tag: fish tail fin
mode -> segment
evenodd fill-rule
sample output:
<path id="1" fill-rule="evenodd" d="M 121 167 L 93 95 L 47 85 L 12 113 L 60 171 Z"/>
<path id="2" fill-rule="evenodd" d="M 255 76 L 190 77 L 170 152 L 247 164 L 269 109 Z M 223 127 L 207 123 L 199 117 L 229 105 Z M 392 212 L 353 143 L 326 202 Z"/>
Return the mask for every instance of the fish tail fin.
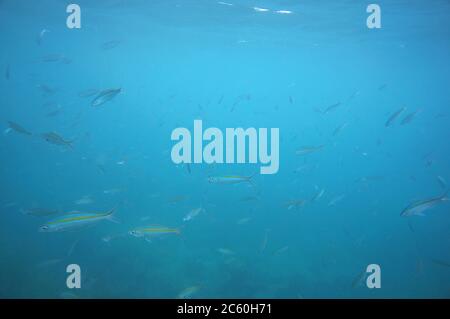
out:
<path id="1" fill-rule="evenodd" d="M 115 211 L 116 212 L 118 205 L 116 205 L 116 206 L 104 214 L 109 221 L 120 224 L 121 223 L 114 215 Z"/>

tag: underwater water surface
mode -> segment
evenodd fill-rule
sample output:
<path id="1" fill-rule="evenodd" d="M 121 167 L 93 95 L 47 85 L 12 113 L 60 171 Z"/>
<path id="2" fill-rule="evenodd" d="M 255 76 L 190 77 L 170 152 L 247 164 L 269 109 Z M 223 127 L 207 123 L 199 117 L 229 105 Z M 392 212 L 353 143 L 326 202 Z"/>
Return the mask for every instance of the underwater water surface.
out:
<path id="1" fill-rule="evenodd" d="M 67 27 L 66 0 L 4 0 L 0 2 L 0 161 L 0 298 L 450 298 L 450 203 L 446 193 L 450 184 L 450 94 L 450 3 L 446 1 L 376 0 L 381 9 L 381 29 L 366 27 L 368 1 L 223 0 L 75 0 L 81 10 L 81 29 Z M 225 132 L 227 128 L 279 128 L 278 171 L 273 174 L 260 174 L 261 163 L 173 163 L 171 132 L 182 127 L 194 133 L 194 120 L 202 120 L 204 130 L 213 126 Z M 77 263 L 81 270 L 81 289 L 68 289 L 66 266 Z M 369 289 L 366 284 L 368 264 L 381 268 L 381 287 Z"/>

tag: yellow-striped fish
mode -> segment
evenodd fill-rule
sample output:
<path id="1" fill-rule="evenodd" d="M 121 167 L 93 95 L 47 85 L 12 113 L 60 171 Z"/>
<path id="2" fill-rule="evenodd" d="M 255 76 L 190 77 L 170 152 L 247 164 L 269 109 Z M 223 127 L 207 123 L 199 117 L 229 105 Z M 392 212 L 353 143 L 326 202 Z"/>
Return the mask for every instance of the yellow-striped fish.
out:
<path id="1" fill-rule="evenodd" d="M 145 238 L 144 239 L 150 242 L 151 238 L 169 234 L 180 234 L 180 230 L 177 228 L 171 228 L 163 226 L 157 225 L 152 225 L 152 226 L 137 228 L 130 231 L 129 230 L 129 234 L 135 237 Z"/>
<path id="2" fill-rule="evenodd" d="M 109 220 L 114 221 L 112 217 L 115 210 L 115 208 L 105 213 L 90 213 L 72 212 L 50 221 L 40 227 L 40 232 L 57 232 L 73 230 L 85 227 L 106 219 Z"/>

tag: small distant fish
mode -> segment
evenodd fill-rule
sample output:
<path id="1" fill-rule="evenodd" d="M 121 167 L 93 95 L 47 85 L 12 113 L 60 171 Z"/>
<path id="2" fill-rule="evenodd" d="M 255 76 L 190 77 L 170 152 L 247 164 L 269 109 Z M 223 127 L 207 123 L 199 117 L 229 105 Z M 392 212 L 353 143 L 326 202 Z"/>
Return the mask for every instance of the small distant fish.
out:
<path id="1" fill-rule="evenodd" d="M 420 111 L 418 110 L 415 111 L 405 116 L 405 118 L 401 121 L 401 125 L 404 125 L 410 123 Z"/>
<path id="2" fill-rule="evenodd" d="M 402 211 L 400 215 L 409 217 L 414 215 L 419 216 L 424 216 L 425 211 L 430 209 L 439 204 L 450 200 L 447 196 L 447 192 L 445 194 L 438 197 L 430 198 L 431 199 L 422 200 L 414 202 L 409 205 Z"/>
<path id="3" fill-rule="evenodd" d="M 332 135 L 335 136 L 339 134 L 348 124 L 349 123 L 344 123 L 340 125 L 334 130 Z"/>
<path id="4" fill-rule="evenodd" d="M 105 213 L 91 213 L 71 212 L 54 220 L 52 220 L 40 227 L 40 232 L 56 232 L 67 231 L 82 228 L 93 224 L 103 220 L 107 220 L 114 221 L 112 216 L 116 209 L 113 209 Z"/>
<path id="5" fill-rule="evenodd" d="M 82 98 L 91 97 L 95 95 L 99 94 L 100 90 L 96 89 L 89 89 L 85 90 L 78 92 L 78 96 Z"/>
<path id="6" fill-rule="evenodd" d="M 56 62 L 64 61 L 65 56 L 62 54 L 57 53 L 55 54 L 50 54 L 46 55 L 41 58 L 41 62 L 49 63 Z"/>
<path id="7" fill-rule="evenodd" d="M 365 268 L 361 273 L 358 274 L 352 282 L 351 287 L 353 288 L 357 288 L 355 287 L 360 286 L 367 276 L 367 273 Z"/>
<path id="8" fill-rule="evenodd" d="M 57 133 L 55 132 L 47 132 L 49 133 L 44 133 L 42 134 L 42 138 L 47 142 L 55 145 L 68 147 L 71 149 L 73 149 L 73 141 L 66 140 Z"/>
<path id="9" fill-rule="evenodd" d="M 10 79 L 10 65 L 9 63 L 6 67 L 5 72 L 5 79 L 8 80 Z"/>
<path id="10" fill-rule="evenodd" d="M 318 201 L 323 195 L 325 191 L 325 189 L 322 189 L 320 190 L 316 193 L 312 199 L 312 202 Z"/>
<path id="11" fill-rule="evenodd" d="M 258 12 L 269 12 L 270 10 L 265 8 L 255 7 L 253 7 L 254 10 Z"/>
<path id="12" fill-rule="evenodd" d="M 275 13 L 282 14 L 292 14 L 293 12 L 289 10 L 278 10 L 276 11 L 275 12 Z"/>
<path id="13" fill-rule="evenodd" d="M 123 89 L 119 88 L 117 89 L 109 89 L 101 91 L 94 99 L 91 104 L 93 107 L 97 107 L 111 100 L 119 94 L 122 90 Z"/>
<path id="14" fill-rule="evenodd" d="M 117 40 L 110 40 L 112 41 L 108 41 L 102 44 L 101 47 L 102 50 L 108 50 L 112 49 L 116 47 L 120 44 L 121 44 L 121 41 Z"/>
<path id="15" fill-rule="evenodd" d="M 341 102 L 338 102 L 329 106 L 321 113 L 326 114 L 327 114 L 332 111 L 339 107 L 341 104 Z"/>
<path id="16" fill-rule="evenodd" d="M 188 196 L 184 195 L 179 195 L 177 196 L 176 196 L 169 198 L 168 202 L 171 204 L 177 203 L 183 201 L 187 200 L 188 198 Z"/>
<path id="17" fill-rule="evenodd" d="M 235 252 L 227 248 L 218 248 L 217 251 L 223 255 L 235 255 Z"/>
<path id="18" fill-rule="evenodd" d="M 259 200 L 259 197 L 255 196 L 247 196 L 240 198 L 241 203 L 242 202 L 246 202 Z"/>
<path id="19" fill-rule="evenodd" d="M 287 250 L 288 252 L 289 246 L 285 246 L 275 251 L 273 254 L 275 256 L 285 253 Z"/>
<path id="20" fill-rule="evenodd" d="M 260 253 L 264 252 L 267 246 L 269 238 L 270 229 L 266 229 L 265 232 L 263 240 L 260 247 Z"/>
<path id="21" fill-rule="evenodd" d="M 220 95 L 222 96 L 220 97 L 217 104 L 219 104 L 219 106 L 222 102 L 224 97 L 224 95 Z"/>
<path id="22" fill-rule="evenodd" d="M 214 184 L 236 184 L 248 182 L 248 183 L 252 183 L 252 181 L 253 175 L 251 176 L 209 176 L 208 178 L 208 182 Z"/>
<path id="23" fill-rule="evenodd" d="M 77 205 L 88 205 L 93 203 L 94 202 L 90 196 L 88 195 L 87 195 L 83 196 L 83 197 L 79 199 L 74 202 Z"/>
<path id="24" fill-rule="evenodd" d="M 54 117 L 60 114 L 61 113 L 61 109 L 58 109 L 51 111 L 46 114 L 47 117 Z"/>
<path id="25" fill-rule="evenodd" d="M 133 229 L 134 230 L 129 231 L 129 234 L 134 237 L 143 238 L 147 241 L 151 242 L 152 237 L 158 237 L 163 235 L 174 234 L 179 235 L 181 231 L 177 228 L 171 228 L 163 226 L 155 225 L 151 226 Z"/>
<path id="26" fill-rule="evenodd" d="M 445 267 L 448 267 L 446 268 L 450 267 L 450 262 L 445 261 L 436 259 L 431 259 L 432 262 L 438 265 Z"/>
<path id="27" fill-rule="evenodd" d="M 51 259 L 44 261 L 37 264 L 36 267 L 41 268 L 43 268 L 58 264 L 62 262 L 64 260 L 62 259 Z"/>
<path id="28" fill-rule="evenodd" d="M 186 167 L 189 174 L 191 174 L 191 167 L 189 163 L 186 163 Z"/>
<path id="29" fill-rule="evenodd" d="M 14 122 L 10 121 L 8 121 L 9 128 L 12 130 L 13 130 L 18 133 L 30 136 L 33 134 L 22 127 L 22 126 Z"/>
<path id="30" fill-rule="evenodd" d="M 294 102 L 292 96 L 289 96 L 289 100 L 290 104 L 293 104 Z"/>
<path id="31" fill-rule="evenodd" d="M 439 176 L 437 176 L 437 179 L 441 187 L 441 188 L 446 189 L 447 189 L 447 184 L 443 177 Z"/>
<path id="32" fill-rule="evenodd" d="M 57 90 L 45 84 L 38 84 L 36 87 L 41 90 L 43 94 L 47 95 L 51 95 L 55 93 L 56 91 Z"/>
<path id="33" fill-rule="evenodd" d="M 379 91 L 384 90 L 387 86 L 387 84 L 383 84 L 379 86 L 378 89 Z"/>
<path id="34" fill-rule="evenodd" d="M 253 218 L 248 217 L 244 217 L 246 218 L 239 219 L 237 222 L 238 225 L 242 225 L 247 223 Z"/>
<path id="35" fill-rule="evenodd" d="M 199 291 L 200 287 L 201 286 L 191 286 L 193 287 L 189 287 L 182 290 L 177 296 L 178 299 L 188 299 L 192 298 L 193 295 Z"/>
<path id="36" fill-rule="evenodd" d="M 202 212 L 205 210 L 201 207 L 198 208 L 192 209 L 183 219 L 184 222 L 189 221 L 196 217 L 197 216 Z"/>
<path id="37" fill-rule="evenodd" d="M 46 29 L 42 29 L 44 30 L 41 30 L 36 40 L 37 44 L 40 45 L 43 41 L 43 39 L 46 33 L 50 32 L 50 31 Z"/>
<path id="38" fill-rule="evenodd" d="M 286 205 L 288 210 L 294 209 L 298 209 L 304 206 L 306 202 L 306 201 L 301 199 L 299 200 L 290 200 L 284 204 Z"/>
<path id="39" fill-rule="evenodd" d="M 119 193 L 123 191 L 122 189 L 114 188 L 115 189 L 111 189 L 105 190 L 103 192 L 104 194 L 111 195 Z"/>
<path id="40" fill-rule="evenodd" d="M 385 127 L 389 127 L 400 115 L 402 113 L 406 110 L 406 107 L 403 107 L 393 113 L 388 119 L 385 124 Z"/>
<path id="41" fill-rule="evenodd" d="M 345 198 L 345 195 L 343 194 L 341 195 L 339 195 L 333 198 L 328 204 L 328 206 L 333 206 L 337 204 L 339 202 L 344 198 Z"/>
<path id="42" fill-rule="evenodd" d="M 301 148 L 297 150 L 296 151 L 296 155 L 305 155 L 316 152 L 324 148 L 325 145 L 321 145 L 317 146 L 306 146 Z"/>

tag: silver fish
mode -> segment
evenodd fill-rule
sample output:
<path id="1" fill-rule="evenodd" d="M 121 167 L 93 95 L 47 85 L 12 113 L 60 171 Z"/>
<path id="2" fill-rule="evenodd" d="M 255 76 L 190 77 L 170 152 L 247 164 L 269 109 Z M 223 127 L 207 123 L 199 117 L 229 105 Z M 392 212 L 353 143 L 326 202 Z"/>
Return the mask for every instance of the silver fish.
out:
<path id="1" fill-rule="evenodd" d="M 419 110 L 412 112 L 405 116 L 405 118 L 401 121 L 401 125 L 404 125 L 410 123 L 415 117 L 419 112 Z"/>
<path id="2" fill-rule="evenodd" d="M 18 124 L 14 122 L 10 121 L 8 121 L 9 128 L 19 133 L 26 135 L 32 135 L 32 133 L 28 131 Z"/>
<path id="3" fill-rule="evenodd" d="M 120 88 L 116 89 L 109 89 L 101 91 L 94 99 L 91 104 L 93 107 L 97 107 L 111 100 L 117 95 L 121 92 L 122 89 Z"/>
<path id="4" fill-rule="evenodd" d="M 43 139 L 49 143 L 60 146 L 65 146 L 71 148 L 69 149 L 73 149 L 72 143 L 74 142 L 72 141 L 66 140 L 63 138 L 58 134 L 54 132 L 50 132 L 42 134 Z"/>
<path id="5" fill-rule="evenodd" d="M 388 119 L 385 124 L 385 127 L 389 127 L 395 120 L 400 114 L 406 110 L 406 107 L 402 107 L 402 108 L 393 113 Z"/>
<path id="6" fill-rule="evenodd" d="M 424 216 L 424 212 L 443 202 L 448 201 L 450 200 L 447 196 L 447 192 L 445 194 L 438 197 L 430 198 L 431 199 L 422 200 L 414 202 L 409 205 L 402 211 L 400 215 L 402 216 L 406 216 L 406 217 L 415 215 L 420 216 Z"/>

